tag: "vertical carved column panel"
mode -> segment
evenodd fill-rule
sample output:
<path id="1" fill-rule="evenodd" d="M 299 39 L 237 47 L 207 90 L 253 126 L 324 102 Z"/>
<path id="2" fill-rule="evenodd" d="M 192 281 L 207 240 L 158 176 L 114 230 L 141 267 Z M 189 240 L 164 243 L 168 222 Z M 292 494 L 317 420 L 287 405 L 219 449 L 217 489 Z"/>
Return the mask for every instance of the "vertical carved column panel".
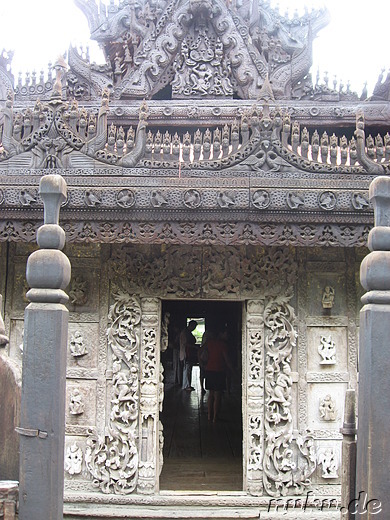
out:
<path id="1" fill-rule="evenodd" d="M 264 326 L 263 322 L 264 304 L 263 300 L 248 300 L 246 306 L 246 316 L 244 320 L 246 337 L 242 343 L 247 346 L 243 353 L 244 379 L 243 392 L 244 400 L 243 404 L 244 424 L 244 490 L 253 495 L 263 495 L 263 469 L 262 465 L 264 453 L 264 339 Z"/>
<path id="2" fill-rule="evenodd" d="M 137 492 L 145 494 L 151 494 L 158 491 L 160 463 L 159 409 L 163 398 L 163 394 L 160 382 L 160 326 L 161 304 L 159 298 L 142 298 L 141 303 L 142 314 L 141 321 L 140 379 L 139 433 L 139 466 Z"/>
<path id="3" fill-rule="evenodd" d="M 355 251 L 346 249 L 347 273 L 347 302 L 348 324 L 348 370 L 350 379 L 349 382 L 349 387 L 355 389 L 357 386 L 357 352 L 358 348 L 356 319 L 357 309 L 356 285 L 355 276 Z"/>
<path id="4" fill-rule="evenodd" d="M 137 296 L 129 295 L 119 290 L 112 294 L 113 303 L 110 307 L 109 316 L 109 326 L 107 330 L 107 337 L 112 356 L 112 380 L 110 406 L 108 424 L 103 433 L 96 431 L 91 431 L 87 441 L 85 457 L 86 466 L 92 477 L 94 485 L 104 493 L 110 493 L 126 495 L 131 493 L 136 489 L 138 478 L 139 457 L 138 432 L 139 402 L 139 373 L 141 305 Z"/>
<path id="5" fill-rule="evenodd" d="M 300 430 L 306 429 L 308 422 L 308 394 L 306 377 L 307 371 L 307 350 L 308 346 L 307 341 L 307 328 L 306 324 L 308 303 L 307 285 L 306 253 L 303 248 L 298 248 L 297 252 L 298 256 L 298 339 L 298 365 L 299 369 L 298 392 L 298 425 Z"/>

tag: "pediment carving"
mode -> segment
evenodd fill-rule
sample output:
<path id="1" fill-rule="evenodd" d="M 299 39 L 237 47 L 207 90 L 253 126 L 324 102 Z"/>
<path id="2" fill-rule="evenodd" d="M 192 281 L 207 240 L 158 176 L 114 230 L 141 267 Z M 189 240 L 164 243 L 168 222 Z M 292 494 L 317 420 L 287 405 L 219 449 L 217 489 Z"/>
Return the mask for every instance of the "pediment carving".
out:
<path id="1" fill-rule="evenodd" d="M 111 70 L 105 74 L 108 82 L 111 77 L 114 85 L 114 98 L 150 98 L 168 85 L 172 89 L 172 98 L 209 98 L 232 97 L 234 93 L 242 99 L 256 99 L 268 76 L 276 98 L 291 99 L 293 89 L 308 75 L 312 59 L 312 42 L 319 30 L 329 22 L 327 10 L 315 11 L 291 20 L 283 16 L 266 1 L 251 4 L 242 0 L 231 5 L 223 0 L 187 0 L 131 3 L 126 1 L 100 9 L 93 0 L 77 0 L 76 3 L 86 15 L 91 32 L 91 37 L 103 46 Z"/>

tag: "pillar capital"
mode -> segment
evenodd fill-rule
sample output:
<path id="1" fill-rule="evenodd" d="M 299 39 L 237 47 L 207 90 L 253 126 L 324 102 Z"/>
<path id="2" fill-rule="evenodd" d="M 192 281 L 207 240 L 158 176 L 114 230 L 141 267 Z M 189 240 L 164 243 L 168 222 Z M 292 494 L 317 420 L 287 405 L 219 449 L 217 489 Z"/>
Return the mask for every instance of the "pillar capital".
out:
<path id="1" fill-rule="evenodd" d="M 66 200 L 67 188 L 64 179 L 59 175 L 54 174 L 42 177 L 40 182 L 39 191 L 44 204 L 44 223 L 37 231 L 37 242 L 41 249 L 30 255 L 27 263 L 26 278 L 31 289 L 27 293 L 27 297 L 31 302 L 40 303 L 65 303 L 69 300 L 64 290 L 70 282 L 71 268 L 69 260 L 61 250 L 65 244 L 65 232 L 59 225 L 59 214 L 61 203 Z"/>

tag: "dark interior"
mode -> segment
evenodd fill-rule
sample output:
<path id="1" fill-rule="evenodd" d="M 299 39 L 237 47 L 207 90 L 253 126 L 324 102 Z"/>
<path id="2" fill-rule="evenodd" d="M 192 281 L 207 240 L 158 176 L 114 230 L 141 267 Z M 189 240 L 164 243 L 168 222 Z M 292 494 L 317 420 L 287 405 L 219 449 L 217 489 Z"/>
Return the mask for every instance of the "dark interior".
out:
<path id="1" fill-rule="evenodd" d="M 174 382 L 172 375 L 172 351 L 170 347 L 161 355 L 164 369 L 164 395 L 163 410 L 160 417 L 164 428 L 164 464 L 160 479 L 160 490 L 205 490 L 238 491 L 242 490 L 242 414 L 241 391 L 241 350 L 242 302 L 196 301 L 163 301 L 163 314 L 169 311 L 171 326 L 176 322 L 181 329 L 185 327 L 188 318 L 205 318 L 206 326 L 226 327 L 228 331 L 228 345 L 231 358 L 236 370 L 223 396 L 220 416 L 216 423 L 209 422 L 207 415 L 207 406 L 208 392 L 202 395 L 199 379 L 199 366 L 193 366 L 192 385 L 196 391 L 187 392 Z"/>

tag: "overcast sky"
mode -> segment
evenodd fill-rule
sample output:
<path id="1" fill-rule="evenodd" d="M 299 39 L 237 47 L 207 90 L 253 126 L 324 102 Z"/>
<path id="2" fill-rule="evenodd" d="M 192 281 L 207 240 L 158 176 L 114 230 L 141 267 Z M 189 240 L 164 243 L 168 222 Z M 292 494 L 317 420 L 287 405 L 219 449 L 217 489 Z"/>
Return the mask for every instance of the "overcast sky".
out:
<path id="1" fill-rule="evenodd" d="M 352 88 L 360 94 L 366 80 L 371 91 L 382 68 L 390 69 L 390 55 L 387 35 L 390 21 L 390 0 L 378 0 L 372 3 L 361 0 L 327 0 L 326 4 L 331 14 L 332 20 L 328 27 L 319 32 L 314 48 L 314 63 L 312 72 L 314 77 L 319 66 L 322 75 L 327 70 L 332 85 L 334 74 L 345 83 L 350 79 Z M 0 18 L 1 22 L 0 41 L 0 48 L 14 49 L 13 72 L 47 69 L 48 62 L 56 59 L 59 54 L 67 50 L 70 43 L 87 45 L 89 41 L 89 32 L 86 20 L 81 11 L 73 4 L 73 0 L 0 0 Z M 272 0 L 273 4 L 279 4 L 282 14 L 288 9 L 303 12 L 304 6 L 320 8 L 324 4 L 324 0 Z M 96 50 L 95 44 L 90 44 L 93 56 L 100 56 Z"/>

